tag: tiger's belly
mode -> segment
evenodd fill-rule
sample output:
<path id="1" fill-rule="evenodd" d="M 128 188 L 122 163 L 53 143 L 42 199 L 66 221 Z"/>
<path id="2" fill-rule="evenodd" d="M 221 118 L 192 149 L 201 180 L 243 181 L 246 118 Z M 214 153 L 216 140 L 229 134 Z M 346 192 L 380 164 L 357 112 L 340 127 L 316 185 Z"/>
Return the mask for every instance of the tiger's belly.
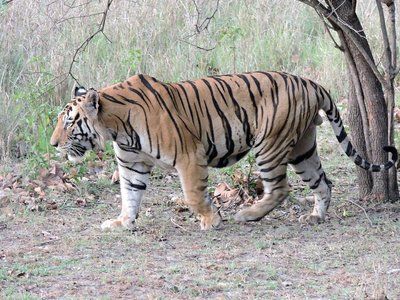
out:
<path id="1" fill-rule="evenodd" d="M 238 130 L 231 130 L 231 132 L 227 132 L 223 131 L 218 135 L 214 135 L 214 140 L 211 140 L 209 136 L 207 136 L 207 139 L 203 139 L 203 143 L 205 147 L 208 164 L 209 166 L 219 168 L 229 166 L 235 163 L 245 156 L 251 149 L 254 143 L 253 135 L 239 128 Z"/>

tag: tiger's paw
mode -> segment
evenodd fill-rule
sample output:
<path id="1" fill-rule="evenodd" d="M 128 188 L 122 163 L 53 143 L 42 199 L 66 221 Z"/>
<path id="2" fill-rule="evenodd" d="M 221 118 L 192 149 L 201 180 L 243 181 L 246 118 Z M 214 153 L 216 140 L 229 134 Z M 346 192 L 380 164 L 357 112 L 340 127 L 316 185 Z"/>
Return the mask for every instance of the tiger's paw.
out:
<path id="1" fill-rule="evenodd" d="M 324 219 L 317 215 L 310 214 L 306 214 L 299 217 L 299 222 L 303 224 L 307 224 L 312 225 L 320 224 L 324 222 Z"/>
<path id="2" fill-rule="evenodd" d="M 101 230 L 104 231 L 110 231 L 118 228 L 122 228 L 130 230 L 134 228 L 134 220 L 131 220 L 127 217 L 123 218 L 119 217 L 116 219 L 110 219 L 103 222 L 101 226 Z"/>
<path id="3" fill-rule="evenodd" d="M 212 210 L 209 215 L 204 216 L 203 214 L 200 218 L 200 222 L 201 230 L 204 230 L 215 229 L 219 228 L 222 220 L 220 213 L 214 206 L 212 209 Z"/>
<path id="4" fill-rule="evenodd" d="M 265 215 L 265 212 L 263 212 L 257 209 L 254 204 L 254 206 L 249 207 L 241 210 L 235 214 L 234 218 L 236 222 L 240 222 L 241 223 L 245 222 L 258 221 L 262 219 Z"/>

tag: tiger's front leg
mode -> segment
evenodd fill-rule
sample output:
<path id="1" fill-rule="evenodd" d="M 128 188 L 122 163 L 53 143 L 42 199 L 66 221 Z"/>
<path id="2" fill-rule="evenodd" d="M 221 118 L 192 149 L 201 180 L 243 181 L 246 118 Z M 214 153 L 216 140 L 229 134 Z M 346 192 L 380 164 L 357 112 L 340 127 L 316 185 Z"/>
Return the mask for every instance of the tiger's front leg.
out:
<path id="1" fill-rule="evenodd" d="M 103 230 L 108 230 L 120 227 L 131 229 L 138 215 L 142 197 L 146 189 L 152 167 L 142 163 L 129 163 L 117 158 L 120 178 L 120 187 L 121 191 L 122 207 L 120 215 L 115 219 L 110 219 L 102 223 L 101 228 Z"/>
<path id="2" fill-rule="evenodd" d="M 206 230 L 219 227 L 222 219 L 220 214 L 216 207 L 213 204 L 207 192 L 208 174 L 208 169 L 205 162 L 193 159 L 189 162 L 176 167 L 180 178 L 185 199 L 185 202 L 193 212 L 200 215 L 200 224 L 201 230 Z"/>

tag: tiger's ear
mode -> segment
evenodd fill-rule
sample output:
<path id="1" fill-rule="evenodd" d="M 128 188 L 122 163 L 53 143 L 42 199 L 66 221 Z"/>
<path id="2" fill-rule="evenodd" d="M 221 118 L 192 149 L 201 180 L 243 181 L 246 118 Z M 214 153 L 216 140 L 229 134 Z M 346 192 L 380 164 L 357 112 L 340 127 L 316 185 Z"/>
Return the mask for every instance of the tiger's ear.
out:
<path id="1" fill-rule="evenodd" d="M 99 105 L 99 95 L 97 91 L 91 88 L 87 91 L 85 99 L 82 106 L 85 112 L 87 113 L 88 117 L 94 118 L 97 116 Z"/>
<path id="2" fill-rule="evenodd" d="M 71 98 L 75 98 L 76 97 L 85 95 L 87 92 L 87 90 L 82 86 L 78 87 L 80 86 L 74 86 L 74 89 L 73 87 Z"/>

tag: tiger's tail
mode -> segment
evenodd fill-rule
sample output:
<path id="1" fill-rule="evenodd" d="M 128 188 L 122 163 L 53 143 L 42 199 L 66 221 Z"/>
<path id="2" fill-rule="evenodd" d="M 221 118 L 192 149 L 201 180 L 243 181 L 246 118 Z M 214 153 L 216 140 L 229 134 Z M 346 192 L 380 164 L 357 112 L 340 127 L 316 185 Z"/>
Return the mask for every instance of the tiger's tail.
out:
<path id="1" fill-rule="evenodd" d="M 392 146 L 384 146 L 383 149 L 386 152 L 391 153 L 391 158 L 386 163 L 382 164 L 373 164 L 369 162 L 363 158 L 359 155 L 349 139 L 345 130 L 343 123 L 336 105 L 331 98 L 328 92 L 322 88 L 323 92 L 323 103 L 321 108 L 325 113 L 342 148 L 348 157 L 358 166 L 368 171 L 373 172 L 379 172 L 383 170 L 387 170 L 394 166 L 398 158 L 398 152 L 396 148 Z"/>

